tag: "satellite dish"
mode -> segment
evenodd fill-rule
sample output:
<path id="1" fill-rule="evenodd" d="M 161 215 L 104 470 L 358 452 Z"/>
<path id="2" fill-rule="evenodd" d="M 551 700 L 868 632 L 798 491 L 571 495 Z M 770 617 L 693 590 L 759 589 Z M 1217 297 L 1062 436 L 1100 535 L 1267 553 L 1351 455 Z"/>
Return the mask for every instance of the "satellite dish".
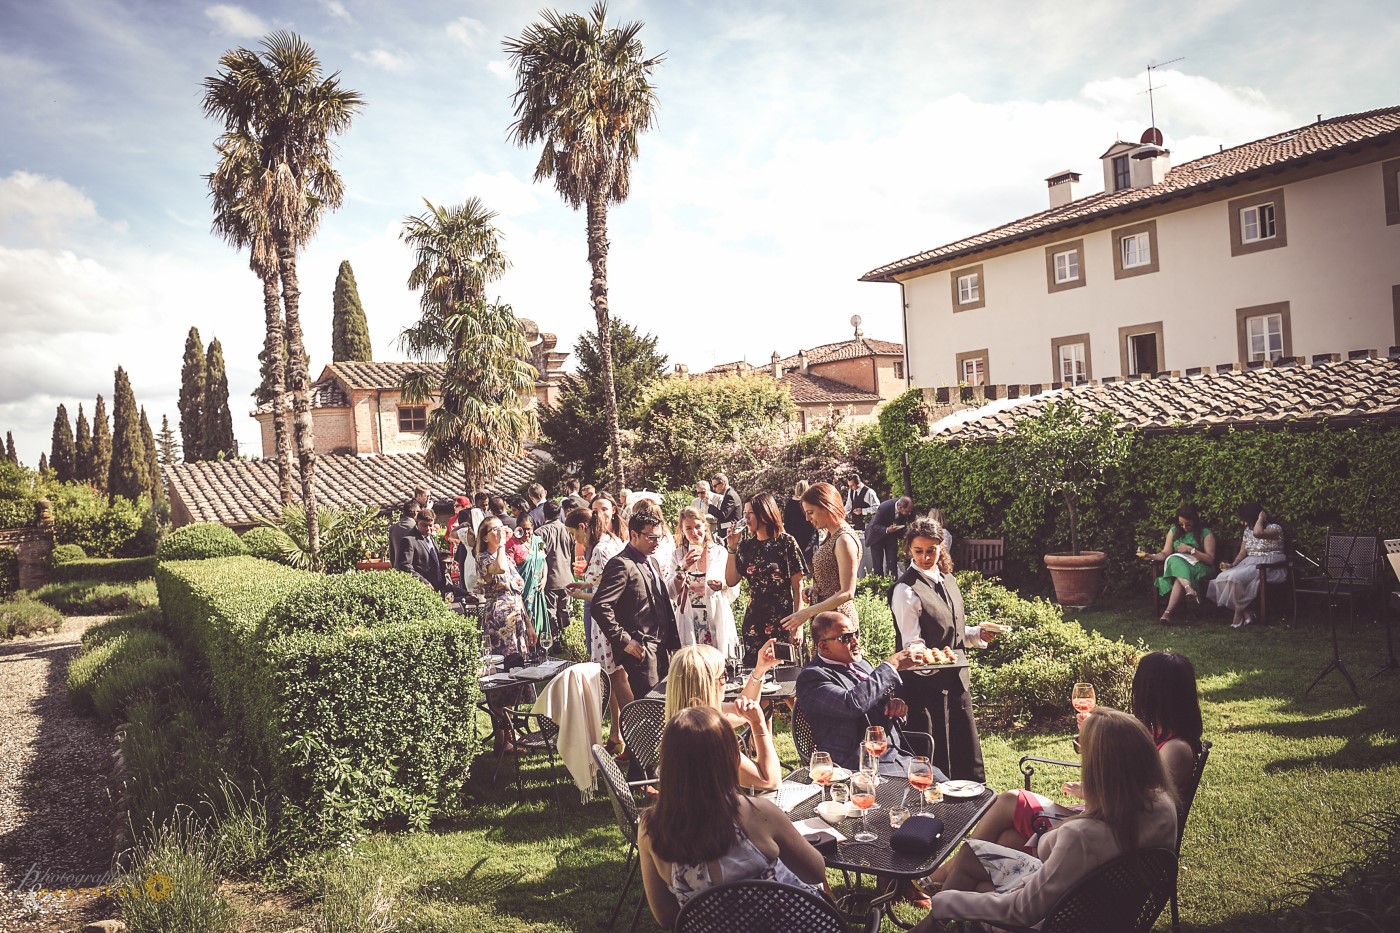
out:
<path id="1" fill-rule="evenodd" d="M 851 326 L 858 328 L 862 323 L 862 319 L 860 315 L 856 314 L 850 318 L 850 322 Z"/>

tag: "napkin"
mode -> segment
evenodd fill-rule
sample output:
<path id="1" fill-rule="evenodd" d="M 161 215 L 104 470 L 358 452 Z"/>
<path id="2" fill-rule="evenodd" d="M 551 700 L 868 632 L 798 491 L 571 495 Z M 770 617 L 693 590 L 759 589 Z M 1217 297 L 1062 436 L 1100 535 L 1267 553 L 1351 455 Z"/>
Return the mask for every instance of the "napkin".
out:
<path id="1" fill-rule="evenodd" d="M 805 784 L 788 781 L 783 781 L 777 790 L 760 795 L 774 802 L 786 813 L 801 803 L 821 793 L 823 787 L 818 784 Z"/>
<path id="2" fill-rule="evenodd" d="M 794 821 L 794 825 L 802 835 L 822 835 L 831 837 L 839 843 L 848 840 L 845 836 L 819 817 L 813 817 L 799 821 Z"/>

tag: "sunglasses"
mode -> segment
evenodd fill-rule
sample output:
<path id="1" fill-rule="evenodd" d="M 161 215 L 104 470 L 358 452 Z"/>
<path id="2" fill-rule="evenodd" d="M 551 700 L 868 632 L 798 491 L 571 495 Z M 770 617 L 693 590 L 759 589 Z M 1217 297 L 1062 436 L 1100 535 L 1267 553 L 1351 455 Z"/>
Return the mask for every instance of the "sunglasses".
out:
<path id="1" fill-rule="evenodd" d="M 836 636 L 832 636 L 821 639 L 822 642 L 835 640 L 840 642 L 845 645 L 850 646 L 853 642 L 858 640 L 860 635 L 859 628 Z"/>
<path id="2" fill-rule="evenodd" d="M 665 534 L 659 534 L 641 533 L 642 537 L 652 542 L 658 542 L 664 538 Z"/>

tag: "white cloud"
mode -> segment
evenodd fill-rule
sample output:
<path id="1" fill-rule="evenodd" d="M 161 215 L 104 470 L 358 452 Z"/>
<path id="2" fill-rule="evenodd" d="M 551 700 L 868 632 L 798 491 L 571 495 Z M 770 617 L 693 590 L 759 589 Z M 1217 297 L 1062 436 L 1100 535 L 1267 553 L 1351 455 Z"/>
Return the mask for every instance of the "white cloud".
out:
<path id="1" fill-rule="evenodd" d="M 8 177 L 0 178 L 0 242 L 38 242 L 46 245 L 60 242 L 76 227 L 89 226 L 97 220 L 96 206 L 85 194 L 63 181 L 16 169 Z"/>
<path id="2" fill-rule="evenodd" d="M 507 60 L 492 60 L 487 62 L 487 70 L 493 75 L 499 78 L 507 80 L 514 80 L 515 74 L 513 69 Z"/>
<path id="3" fill-rule="evenodd" d="M 492 174 L 476 173 L 463 180 L 462 189 L 464 197 L 479 197 L 487 208 L 504 217 L 512 217 L 536 212 L 540 209 L 539 187 L 508 172 L 503 171 Z"/>
<path id="4" fill-rule="evenodd" d="M 410 66 L 408 59 L 384 49 L 374 49 L 367 53 L 354 52 L 353 56 L 356 60 L 393 73 L 398 73 L 408 70 Z"/>
<path id="5" fill-rule="evenodd" d="M 347 22 L 353 23 L 354 19 L 345 6 L 338 0 L 320 0 L 322 7 L 335 16 Z"/>
<path id="6" fill-rule="evenodd" d="M 268 33 L 268 28 L 261 18 L 245 8 L 229 4 L 219 4 L 205 8 L 205 15 L 215 23 L 224 34 L 237 37 L 260 37 Z"/>
<path id="7" fill-rule="evenodd" d="M 485 38 L 487 31 L 485 25 L 480 21 L 470 17 L 461 17 L 449 23 L 446 29 L 448 35 L 463 45 L 469 48 L 474 48 Z"/>

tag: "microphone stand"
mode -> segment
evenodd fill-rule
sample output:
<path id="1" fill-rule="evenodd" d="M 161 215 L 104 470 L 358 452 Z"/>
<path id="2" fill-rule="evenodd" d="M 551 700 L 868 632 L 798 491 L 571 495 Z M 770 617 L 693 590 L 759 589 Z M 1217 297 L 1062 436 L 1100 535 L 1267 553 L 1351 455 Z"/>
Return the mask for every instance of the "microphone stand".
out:
<path id="1" fill-rule="evenodd" d="M 1333 565 L 1330 552 L 1326 558 L 1327 566 L 1324 570 L 1331 580 L 1328 595 L 1329 621 L 1333 651 L 1331 660 L 1322 670 L 1305 691 L 1305 697 L 1333 670 L 1341 674 L 1350 688 L 1355 699 L 1359 702 L 1359 692 L 1354 681 L 1345 667 L 1340 657 L 1336 618 L 1337 608 L 1337 596 L 1344 580 L 1350 580 L 1353 572 L 1352 558 L 1359 536 L 1351 535 L 1348 544 L 1347 551 L 1341 563 L 1341 573 L 1334 575 L 1332 569 Z M 1373 482 L 1368 490 L 1361 509 L 1362 514 L 1367 512 L 1373 498 L 1375 486 Z"/>

